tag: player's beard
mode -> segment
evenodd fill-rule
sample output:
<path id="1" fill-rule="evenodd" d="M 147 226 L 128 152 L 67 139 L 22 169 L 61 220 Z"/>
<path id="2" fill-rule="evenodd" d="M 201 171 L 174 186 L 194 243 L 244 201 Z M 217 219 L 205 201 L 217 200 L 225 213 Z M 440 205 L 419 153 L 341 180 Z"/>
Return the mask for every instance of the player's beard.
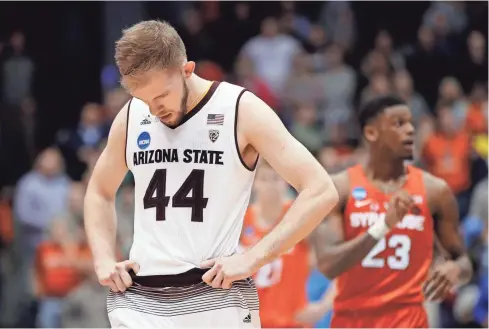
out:
<path id="1" fill-rule="evenodd" d="M 174 128 L 181 124 L 182 121 L 184 117 L 187 112 L 187 105 L 189 94 L 189 90 L 186 81 L 182 78 L 183 89 L 183 93 L 181 101 L 180 108 L 178 112 L 176 112 L 176 116 L 177 116 L 174 122 L 170 124 L 166 124 L 169 128 Z"/>
<path id="2" fill-rule="evenodd" d="M 414 155 L 412 154 L 408 154 L 410 155 L 406 155 L 402 157 L 402 160 L 407 161 L 413 161 L 414 159 Z"/>

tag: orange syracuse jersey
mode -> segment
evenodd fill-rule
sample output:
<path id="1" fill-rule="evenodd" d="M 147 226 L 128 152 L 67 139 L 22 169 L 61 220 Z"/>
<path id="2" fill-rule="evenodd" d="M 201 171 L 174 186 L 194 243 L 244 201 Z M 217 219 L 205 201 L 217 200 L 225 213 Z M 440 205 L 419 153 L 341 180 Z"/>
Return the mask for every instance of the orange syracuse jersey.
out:
<path id="1" fill-rule="evenodd" d="M 295 322 L 295 314 L 307 305 L 306 286 L 306 281 L 309 275 L 309 255 L 310 249 L 307 243 L 303 241 L 297 245 L 288 252 L 272 262 L 264 266 L 253 276 L 258 292 L 260 304 L 260 314 L 261 324 L 263 328 L 271 327 L 286 328 L 301 327 L 301 324 Z M 270 231 L 262 229 L 257 224 L 254 208 L 250 206 L 247 211 L 244 222 L 243 230 L 241 238 L 241 247 L 245 249 L 251 248 L 264 236 Z M 291 203 L 286 203 L 283 208 L 283 214 L 287 211 Z"/>

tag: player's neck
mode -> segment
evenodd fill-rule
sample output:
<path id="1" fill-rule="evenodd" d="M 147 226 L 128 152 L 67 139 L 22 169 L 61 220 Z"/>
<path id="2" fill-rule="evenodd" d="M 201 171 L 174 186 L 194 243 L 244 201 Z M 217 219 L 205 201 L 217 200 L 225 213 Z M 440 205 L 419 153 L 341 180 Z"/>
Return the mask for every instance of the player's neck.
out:
<path id="1" fill-rule="evenodd" d="M 402 177 L 405 173 L 405 165 L 403 159 L 387 159 L 383 157 L 377 156 L 369 156 L 366 163 L 365 169 L 365 173 L 371 180 L 386 181 L 391 181 L 396 180 Z"/>
<path id="2" fill-rule="evenodd" d="M 187 111 L 190 111 L 198 100 L 202 98 L 204 94 L 208 91 L 212 83 L 213 82 L 202 78 L 198 76 L 194 73 L 187 81 L 187 85 L 188 87 L 189 93 L 186 106 L 187 106 Z"/>

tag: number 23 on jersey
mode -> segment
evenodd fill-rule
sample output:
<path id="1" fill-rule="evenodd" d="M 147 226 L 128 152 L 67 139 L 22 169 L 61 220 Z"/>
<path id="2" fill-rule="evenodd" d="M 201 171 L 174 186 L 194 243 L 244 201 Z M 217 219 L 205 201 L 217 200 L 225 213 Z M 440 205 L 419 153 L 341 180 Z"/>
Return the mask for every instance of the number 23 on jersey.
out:
<path id="1" fill-rule="evenodd" d="M 411 245 L 411 240 L 409 236 L 401 234 L 396 234 L 389 237 L 381 239 L 367 255 L 362 261 L 362 266 L 366 268 L 383 268 L 387 265 L 388 268 L 395 270 L 404 270 L 409 266 Z M 388 248 L 394 249 L 394 255 L 383 257 L 378 255 Z"/>

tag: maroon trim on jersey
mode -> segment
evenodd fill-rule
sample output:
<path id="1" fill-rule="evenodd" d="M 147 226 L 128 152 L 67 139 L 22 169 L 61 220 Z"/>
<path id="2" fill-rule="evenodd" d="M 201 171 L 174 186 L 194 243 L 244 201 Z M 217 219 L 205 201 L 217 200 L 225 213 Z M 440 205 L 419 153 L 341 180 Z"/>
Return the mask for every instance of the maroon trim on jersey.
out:
<path id="1" fill-rule="evenodd" d="M 134 98 L 131 98 L 128 103 L 127 110 L 126 127 L 125 147 L 125 156 L 124 158 L 127 169 L 129 166 L 127 162 L 127 143 L 128 139 L 129 121 L 130 107 L 132 102 Z"/>
<path id="2" fill-rule="evenodd" d="M 239 147 L 237 134 L 238 118 L 238 114 L 240 101 L 243 94 L 247 91 L 249 91 L 247 89 L 243 89 L 238 96 L 236 103 L 235 109 L 234 128 L 234 136 L 235 144 L 238 156 L 241 163 L 246 170 L 253 172 L 256 168 L 258 163 L 259 157 L 259 153 L 252 167 L 249 167 L 244 160 L 240 151 Z"/>
<path id="3" fill-rule="evenodd" d="M 178 125 L 167 128 L 174 129 L 175 129 L 179 127 L 189 120 L 194 116 L 207 104 L 214 94 L 218 87 L 220 83 L 221 82 L 215 81 L 213 81 L 210 87 L 206 93 L 198 103 L 188 112 L 184 115 L 181 121 Z"/>

